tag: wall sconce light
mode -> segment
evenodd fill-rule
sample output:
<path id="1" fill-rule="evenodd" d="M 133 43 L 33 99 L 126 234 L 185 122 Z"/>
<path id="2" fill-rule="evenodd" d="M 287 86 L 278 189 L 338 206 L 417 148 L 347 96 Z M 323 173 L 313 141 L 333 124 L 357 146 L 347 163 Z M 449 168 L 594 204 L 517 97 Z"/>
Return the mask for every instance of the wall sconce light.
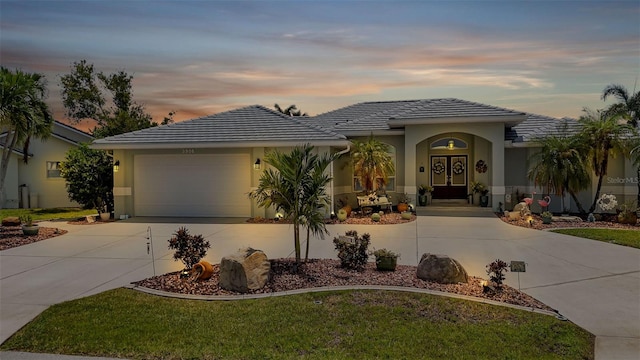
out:
<path id="1" fill-rule="evenodd" d="M 254 170 L 260 170 L 261 168 L 261 162 L 260 158 L 257 158 L 257 159 L 253 166 Z"/>
<path id="2" fill-rule="evenodd" d="M 455 144 L 453 139 L 451 139 L 448 141 L 447 148 L 449 150 L 453 150 L 455 148 Z"/>
<path id="3" fill-rule="evenodd" d="M 118 172 L 119 170 L 120 162 L 121 161 L 117 160 L 114 162 L 113 169 L 114 172 Z"/>

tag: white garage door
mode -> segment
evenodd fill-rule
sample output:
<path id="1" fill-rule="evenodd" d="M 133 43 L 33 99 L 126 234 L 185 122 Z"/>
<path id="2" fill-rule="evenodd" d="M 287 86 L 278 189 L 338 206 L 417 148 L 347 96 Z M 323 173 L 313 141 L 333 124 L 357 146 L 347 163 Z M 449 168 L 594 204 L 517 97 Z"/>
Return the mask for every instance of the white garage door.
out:
<path id="1" fill-rule="evenodd" d="M 214 217 L 249 217 L 251 213 L 251 203 L 247 196 L 250 189 L 250 154 L 215 154 L 195 155 L 136 155 L 134 159 L 134 206 L 136 216 Z"/>

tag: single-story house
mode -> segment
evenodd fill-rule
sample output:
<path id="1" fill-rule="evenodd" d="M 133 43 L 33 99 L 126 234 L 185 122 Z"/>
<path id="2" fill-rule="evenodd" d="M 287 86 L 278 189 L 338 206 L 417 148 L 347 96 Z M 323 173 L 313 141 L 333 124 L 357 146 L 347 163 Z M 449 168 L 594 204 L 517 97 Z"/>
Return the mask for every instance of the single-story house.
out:
<path id="1" fill-rule="evenodd" d="M 509 209 L 515 205 L 517 194 L 537 192 L 536 197 L 541 198 L 545 189 L 535 187 L 527 177 L 529 156 L 536 150 L 535 138 L 560 131 L 574 131 L 579 125 L 576 120 L 547 117 L 453 98 L 419 100 L 368 102 L 356 104 L 311 117 L 290 117 L 259 105 L 250 106 L 173 124 L 146 129 L 93 141 L 93 148 L 112 150 L 119 167 L 114 177 L 115 215 L 146 216 L 233 217 L 274 216 L 273 209 L 260 209 L 246 195 L 257 187 L 260 175 L 265 168 L 264 154 L 273 149 L 287 150 L 296 145 L 310 143 L 320 152 L 340 152 L 345 154 L 331 166 L 333 180 L 328 190 L 334 201 L 345 198 L 356 207 L 355 194 L 361 190 L 348 160 L 351 139 L 365 139 L 371 135 L 390 145 L 396 168 L 385 189 L 393 202 L 398 194 L 407 193 L 415 202 L 418 187 L 422 184 L 434 186 L 433 201 L 441 199 L 468 199 L 471 181 L 480 181 L 488 186 L 491 207 Z M 605 184 L 602 191 L 631 199 L 637 194 L 635 182 L 621 183 L 616 179 L 631 180 L 635 171 L 630 162 L 619 157 L 610 163 L 610 177 L 615 180 Z M 594 189 L 578 194 L 580 201 L 588 207 L 595 192 L 595 176 Z M 555 199 L 550 207 L 551 211 L 561 211 L 559 200 Z M 565 205 L 575 211 L 575 205 L 569 199 Z"/>
<path id="2" fill-rule="evenodd" d="M 78 207 L 77 203 L 69 200 L 64 178 L 60 176 L 60 163 L 64 161 L 67 151 L 81 143 L 89 143 L 94 139 L 91 135 L 56 120 L 53 125 L 51 137 L 45 140 L 31 140 L 29 148 L 28 163 L 24 162 L 22 149 L 14 149 L 9 161 L 5 183 L 5 192 L 3 208 L 44 208 L 67 207 Z M 4 140 L 7 136 L 7 132 L 0 134 L 0 144 L 4 145 Z"/>

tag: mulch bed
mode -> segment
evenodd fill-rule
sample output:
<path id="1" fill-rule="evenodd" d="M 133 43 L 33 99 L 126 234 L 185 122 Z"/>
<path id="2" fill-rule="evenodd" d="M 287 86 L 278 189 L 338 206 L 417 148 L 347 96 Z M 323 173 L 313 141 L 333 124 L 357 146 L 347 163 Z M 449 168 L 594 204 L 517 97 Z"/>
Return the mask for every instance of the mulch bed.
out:
<path id="1" fill-rule="evenodd" d="M 40 227 L 38 235 L 28 236 L 23 235 L 22 228 L 21 226 L 3 226 L 0 230 L 0 251 L 36 242 L 44 240 L 67 233 L 67 231 L 62 229 L 45 227 Z"/>
<path id="2" fill-rule="evenodd" d="M 363 270 L 357 271 L 341 268 L 339 260 L 323 259 L 312 259 L 300 266 L 297 273 L 293 270 L 295 262 L 293 259 L 272 259 L 271 264 L 271 277 L 266 286 L 262 289 L 250 291 L 251 294 L 272 293 L 300 289 L 333 286 L 366 285 L 400 286 L 427 289 L 476 297 L 528 307 L 552 311 L 554 310 L 538 300 L 511 287 L 503 285 L 501 290 L 485 293 L 481 284 L 482 279 L 477 277 L 469 277 L 469 283 L 447 284 L 441 284 L 419 279 L 416 275 L 417 266 L 398 265 L 396 271 L 384 272 L 376 270 L 375 263 L 369 262 Z M 180 271 L 157 276 L 133 283 L 136 285 L 147 288 L 182 294 L 203 295 L 238 295 L 236 292 L 225 290 L 219 287 L 219 265 L 215 264 L 212 278 L 204 281 L 192 281 L 186 278 L 180 278 Z"/>
<path id="3" fill-rule="evenodd" d="M 635 225 L 621 224 L 615 221 L 615 216 L 604 217 L 601 221 L 590 222 L 586 221 L 581 221 L 577 222 L 573 221 L 554 221 L 550 224 L 542 224 L 542 218 L 538 215 L 532 214 L 533 224 L 531 224 L 525 219 L 514 221 L 500 214 L 496 214 L 501 220 L 509 224 L 517 226 L 541 230 L 563 228 L 606 228 L 617 229 L 640 230 L 640 221 Z"/>

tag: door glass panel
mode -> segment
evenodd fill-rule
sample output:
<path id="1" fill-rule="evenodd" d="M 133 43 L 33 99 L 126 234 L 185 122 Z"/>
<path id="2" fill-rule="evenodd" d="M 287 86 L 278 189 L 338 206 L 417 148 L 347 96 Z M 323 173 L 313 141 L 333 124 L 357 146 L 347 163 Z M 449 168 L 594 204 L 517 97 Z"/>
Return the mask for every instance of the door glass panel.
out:
<path id="1" fill-rule="evenodd" d="M 447 186 L 447 157 L 439 157 L 435 156 L 431 158 L 431 168 L 432 186 Z"/>
<path id="2" fill-rule="evenodd" d="M 451 159 L 451 179 L 452 185 L 457 186 L 462 186 L 466 185 L 466 175 L 467 171 L 466 156 L 452 156 Z"/>

